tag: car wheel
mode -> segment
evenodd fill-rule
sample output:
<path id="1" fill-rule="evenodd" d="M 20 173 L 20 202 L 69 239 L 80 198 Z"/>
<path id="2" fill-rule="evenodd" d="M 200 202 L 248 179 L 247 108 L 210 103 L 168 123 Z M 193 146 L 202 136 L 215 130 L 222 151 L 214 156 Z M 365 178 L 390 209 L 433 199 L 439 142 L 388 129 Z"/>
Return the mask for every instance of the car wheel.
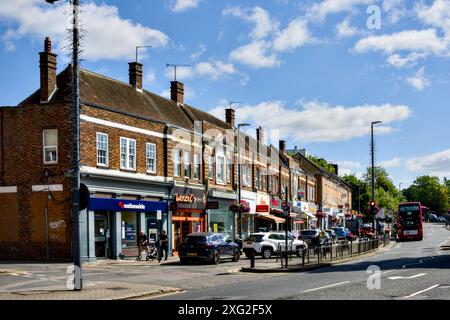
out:
<path id="1" fill-rule="evenodd" d="M 262 256 L 264 259 L 268 259 L 272 256 L 272 252 L 273 252 L 272 248 L 268 247 L 266 247 L 262 249 Z"/>
<path id="2" fill-rule="evenodd" d="M 238 262 L 240 258 L 240 251 L 238 248 L 234 253 L 234 255 L 232 259 L 233 262 Z"/>
<path id="3" fill-rule="evenodd" d="M 214 253 L 212 263 L 217 265 L 218 264 L 220 263 L 220 251 L 218 250 L 217 249 Z"/>

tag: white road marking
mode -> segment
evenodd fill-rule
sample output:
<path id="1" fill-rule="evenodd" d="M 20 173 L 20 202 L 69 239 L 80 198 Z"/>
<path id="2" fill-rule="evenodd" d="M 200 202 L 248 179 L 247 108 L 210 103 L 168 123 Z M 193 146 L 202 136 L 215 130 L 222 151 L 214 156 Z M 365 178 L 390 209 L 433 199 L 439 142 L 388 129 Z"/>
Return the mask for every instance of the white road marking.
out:
<path id="1" fill-rule="evenodd" d="M 401 279 L 412 279 L 422 276 L 426 275 L 426 273 L 422 273 L 420 274 L 414 275 L 409 277 L 397 276 L 392 277 L 388 277 L 388 279 L 394 280 Z"/>
<path id="2" fill-rule="evenodd" d="M 404 297 L 404 299 L 408 299 L 409 298 L 420 294 L 433 289 L 439 286 L 439 284 L 435 284 L 437 285 L 434 285 L 426 289 L 419 291 L 408 296 Z"/>
<path id="3" fill-rule="evenodd" d="M 351 281 L 346 281 L 338 283 L 325 286 L 316 288 L 303 291 L 303 293 L 305 293 L 319 290 L 331 287 L 333 287 L 348 283 Z"/>

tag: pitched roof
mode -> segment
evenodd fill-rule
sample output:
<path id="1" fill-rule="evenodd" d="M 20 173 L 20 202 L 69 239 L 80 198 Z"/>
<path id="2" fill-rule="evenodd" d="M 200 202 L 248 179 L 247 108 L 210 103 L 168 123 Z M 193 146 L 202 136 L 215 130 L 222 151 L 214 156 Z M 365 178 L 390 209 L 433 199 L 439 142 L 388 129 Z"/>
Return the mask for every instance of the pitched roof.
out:
<path id="1" fill-rule="evenodd" d="M 85 104 L 104 107 L 113 110 L 136 116 L 143 117 L 153 120 L 170 124 L 193 131 L 194 125 L 193 121 L 198 120 L 205 120 L 224 128 L 231 128 L 227 124 L 208 113 L 187 105 L 182 109 L 180 105 L 171 100 L 164 98 L 146 90 L 139 92 L 131 85 L 84 69 L 80 69 L 80 78 L 79 82 L 80 88 L 80 101 Z M 71 68 L 70 65 L 57 76 L 57 85 L 58 89 L 52 97 L 50 102 L 70 101 L 71 97 Z M 40 99 L 39 90 L 36 91 L 18 105 L 35 104 L 40 103 Z"/>

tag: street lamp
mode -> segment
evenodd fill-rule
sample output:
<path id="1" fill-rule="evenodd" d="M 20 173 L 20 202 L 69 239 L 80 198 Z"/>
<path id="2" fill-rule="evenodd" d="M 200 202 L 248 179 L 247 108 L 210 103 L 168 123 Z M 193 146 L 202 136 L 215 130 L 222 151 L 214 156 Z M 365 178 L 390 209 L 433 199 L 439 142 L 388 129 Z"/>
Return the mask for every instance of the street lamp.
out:
<path id="1" fill-rule="evenodd" d="M 381 123 L 381 121 L 373 121 L 375 122 L 371 122 L 371 161 L 372 165 L 371 167 L 372 175 L 371 179 L 372 195 L 372 202 L 375 203 L 375 186 L 374 159 L 374 138 L 373 129 L 374 125 Z M 375 224 L 375 216 L 374 212 L 371 212 L 373 216 L 372 226 L 373 230 L 377 233 L 376 231 Z"/>
<path id="2" fill-rule="evenodd" d="M 244 123 L 239 123 L 237 127 L 238 132 L 237 139 L 237 152 L 238 160 L 237 158 L 238 164 L 238 204 L 242 203 L 241 202 L 241 172 L 240 151 L 240 128 L 246 126 L 250 126 L 250 124 Z M 239 210 L 239 229 L 238 231 L 239 235 L 239 239 L 242 239 L 242 214 Z M 230 106 L 231 108 L 231 104 L 230 102 Z"/>
<path id="3" fill-rule="evenodd" d="M 80 211 L 80 167 L 79 162 L 80 158 L 79 153 L 79 109 L 80 105 L 79 92 L 79 38 L 78 17 L 80 2 L 79 0 L 72 0 L 72 21 L 73 25 L 72 32 L 72 124 L 72 138 L 73 142 L 72 149 L 72 169 L 70 173 L 72 180 L 72 230 L 73 244 L 72 248 L 73 252 L 74 272 L 74 290 L 78 291 L 82 290 L 82 272 L 81 265 L 79 217 Z M 45 2 L 52 4 L 59 0 L 45 0 Z"/>

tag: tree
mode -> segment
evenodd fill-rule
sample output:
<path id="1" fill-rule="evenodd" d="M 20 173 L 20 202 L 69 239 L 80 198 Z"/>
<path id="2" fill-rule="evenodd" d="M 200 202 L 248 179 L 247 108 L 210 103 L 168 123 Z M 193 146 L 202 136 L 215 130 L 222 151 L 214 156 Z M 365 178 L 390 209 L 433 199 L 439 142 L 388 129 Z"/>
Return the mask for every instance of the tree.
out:
<path id="1" fill-rule="evenodd" d="M 370 197 L 369 190 L 370 192 L 369 186 L 365 182 L 358 179 L 355 174 L 345 175 L 341 179 L 349 184 L 352 188 L 352 208 L 359 210 L 362 212 L 367 212 L 369 205 Z"/>
<path id="2" fill-rule="evenodd" d="M 324 169 L 325 170 L 329 172 L 334 174 L 336 173 L 335 169 L 333 165 L 328 163 L 325 159 L 317 157 L 318 156 L 312 155 L 308 155 L 307 157 L 308 159 Z"/>
<path id="3" fill-rule="evenodd" d="M 423 205 L 429 207 L 431 211 L 434 211 L 438 213 L 443 213 L 448 211 L 449 205 L 449 190 L 447 186 L 448 181 L 444 181 L 442 185 L 438 177 L 425 175 L 417 178 L 411 186 L 405 190 L 405 195 L 409 201 L 419 201 Z"/>

